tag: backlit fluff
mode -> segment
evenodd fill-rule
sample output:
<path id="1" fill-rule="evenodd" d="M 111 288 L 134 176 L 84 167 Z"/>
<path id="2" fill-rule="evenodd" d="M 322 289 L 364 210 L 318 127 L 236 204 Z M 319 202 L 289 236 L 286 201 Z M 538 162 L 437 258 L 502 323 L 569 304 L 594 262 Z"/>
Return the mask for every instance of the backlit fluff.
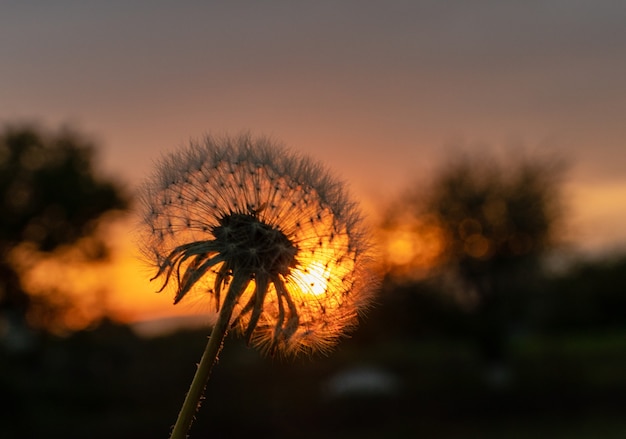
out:
<path id="1" fill-rule="evenodd" d="M 367 305 L 378 282 L 370 269 L 370 245 L 358 207 L 349 198 L 342 183 L 333 178 L 324 167 L 267 139 L 244 135 L 230 138 L 208 137 L 162 159 L 151 179 L 143 186 L 141 199 L 143 211 L 140 244 L 145 258 L 155 267 L 154 280 L 159 281 L 161 289 L 173 289 L 176 304 L 188 294 L 204 293 L 216 311 L 220 311 L 231 285 L 237 300 L 231 316 L 231 326 L 244 334 L 247 340 L 265 351 L 289 354 L 326 350 L 334 345 L 345 330 L 353 327 L 359 314 Z"/>

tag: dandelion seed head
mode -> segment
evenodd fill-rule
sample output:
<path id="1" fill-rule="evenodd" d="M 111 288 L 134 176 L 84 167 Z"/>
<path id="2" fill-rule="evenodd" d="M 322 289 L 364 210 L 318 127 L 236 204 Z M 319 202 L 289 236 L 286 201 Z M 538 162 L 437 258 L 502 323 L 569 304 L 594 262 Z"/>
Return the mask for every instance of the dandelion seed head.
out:
<path id="1" fill-rule="evenodd" d="M 142 216 L 139 241 L 144 258 L 155 268 L 154 280 L 160 282 L 163 290 L 173 290 L 176 304 L 190 294 L 204 294 L 215 310 L 220 310 L 225 300 L 226 291 L 234 276 L 245 276 L 249 283 L 239 295 L 230 325 L 263 351 L 290 354 L 327 350 L 334 346 L 344 332 L 353 328 L 359 315 L 367 306 L 378 284 L 371 266 L 369 237 L 357 205 L 351 201 L 343 184 L 332 177 L 323 166 L 264 137 L 254 138 L 248 134 L 235 137 L 214 138 L 209 136 L 161 159 L 154 174 L 142 188 Z"/>

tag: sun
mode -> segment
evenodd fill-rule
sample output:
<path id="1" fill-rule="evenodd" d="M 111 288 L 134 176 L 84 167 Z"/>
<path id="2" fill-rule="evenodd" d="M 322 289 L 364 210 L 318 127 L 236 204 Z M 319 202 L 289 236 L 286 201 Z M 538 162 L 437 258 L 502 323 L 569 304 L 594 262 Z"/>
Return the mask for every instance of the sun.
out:
<path id="1" fill-rule="evenodd" d="M 292 279 L 298 286 L 300 290 L 307 294 L 310 294 L 314 296 L 321 296 L 326 293 L 331 273 L 329 268 L 324 266 L 323 262 L 316 260 L 311 260 L 302 265 L 292 273 Z"/>

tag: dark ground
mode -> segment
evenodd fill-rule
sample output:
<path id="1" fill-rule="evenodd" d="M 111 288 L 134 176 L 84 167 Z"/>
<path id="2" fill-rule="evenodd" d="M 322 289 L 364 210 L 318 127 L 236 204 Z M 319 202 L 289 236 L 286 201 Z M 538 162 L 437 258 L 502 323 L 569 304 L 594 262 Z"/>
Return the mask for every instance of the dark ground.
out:
<path id="1" fill-rule="evenodd" d="M 263 357 L 236 338 L 229 337 L 207 387 L 206 397 L 191 431 L 190 438 L 417 438 L 532 438 L 603 439 L 626 438 L 626 256 L 616 261 L 582 265 L 568 274 L 546 280 L 541 288 L 510 299 L 507 309 L 514 310 L 495 332 L 506 348 L 499 362 L 488 361 L 480 348 L 481 316 L 462 310 L 430 285 L 386 285 L 379 301 L 352 337 L 343 341 L 331 355 L 291 360 Z M 104 320 L 99 327 L 63 338 L 40 333 L 29 346 L 17 351 L 0 344 L 0 394 L 4 407 L 0 414 L 0 439 L 142 439 L 167 438 L 180 408 L 209 334 L 209 328 L 184 331 L 155 338 L 140 338 L 129 327 Z"/>
<path id="2" fill-rule="evenodd" d="M 234 338 L 229 339 L 207 389 L 206 397 L 190 437 L 235 438 L 263 437 L 284 438 L 373 438 L 386 437 L 465 438 L 626 438 L 626 331 L 619 333 L 584 333 L 546 337 L 522 336 L 512 343 L 509 366 L 490 373 L 468 342 L 448 339 L 380 340 L 363 346 L 355 335 L 330 356 L 290 360 L 263 358 Z M 207 331 L 190 331 L 148 340 L 136 337 L 127 327 L 108 324 L 66 339 L 43 339 L 41 349 L 23 355 L 3 355 L 0 386 L 5 403 L 0 430 L 1 438 L 167 438 L 203 348 Z M 341 391 L 332 387 L 341 372 L 362 370 L 383 374 L 378 387 L 363 385 Z"/>

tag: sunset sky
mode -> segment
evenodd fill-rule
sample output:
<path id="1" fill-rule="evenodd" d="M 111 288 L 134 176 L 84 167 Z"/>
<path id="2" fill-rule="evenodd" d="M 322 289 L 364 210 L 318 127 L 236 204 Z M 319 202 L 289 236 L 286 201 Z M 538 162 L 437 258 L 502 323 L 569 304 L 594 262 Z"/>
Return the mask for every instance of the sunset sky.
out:
<path id="1" fill-rule="evenodd" d="M 34 121 L 52 129 L 66 123 L 93 137 L 100 146 L 101 169 L 135 187 L 150 171 L 159 155 L 206 133 L 237 133 L 243 130 L 272 136 L 326 163 L 351 186 L 370 214 L 392 196 L 457 153 L 490 149 L 512 156 L 520 149 L 533 153 L 550 153 L 566 159 L 571 166 L 567 182 L 573 238 L 579 248 L 594 252 L 626 247 L 626 2 L 565 0 L 518 2 L 480 1 L 455 2 L 425 1 L 235 1 L 231 2 L 94 1 L 4 2 L 0 7 L 0 123 Z M 115 290 L 144 290 L 141 278 L 135 279 L 130 263 L 118 269 Z M 120 245 L 130 247 L 125 233 L 120 231 Z M 146 293 L 146 303 L 155 300 Z"/>

